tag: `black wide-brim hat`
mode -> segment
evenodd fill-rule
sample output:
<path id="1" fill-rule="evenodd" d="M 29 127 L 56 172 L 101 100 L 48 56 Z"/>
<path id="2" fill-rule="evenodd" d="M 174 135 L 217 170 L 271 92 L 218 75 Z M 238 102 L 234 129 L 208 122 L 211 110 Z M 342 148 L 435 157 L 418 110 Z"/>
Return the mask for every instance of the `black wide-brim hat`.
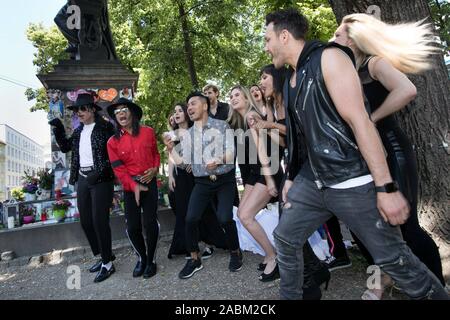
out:
<path id="1" fill-rule="evenodd" d="M 78 94 L 75 104 L 71 105 L 67 107 L 68 109 L 73 111 L 74 106 L 75 107 L 88 106 L 93 106 L 97 111 L 101 111 L 102 109 L 101 107 L 96 104 L 95 103 L 94 97 L 90 94 L 86 93 L 81 93 L 83 94 Z"/>
<path id="2" fill-rule="evenodd" d="M 141 119 L 143 115 L 143 111 L 142 110 L 139 106 L 128 99 L 122 97 L 118 99 L 115 103 L 110 105 L 107 107 L 107 111 L 110 117 L 115 120 L 115 118 L 114 111 L 117 106 L 122 105 L 126 105 L 130 110 L 138 119 L 139 120 Z"/>

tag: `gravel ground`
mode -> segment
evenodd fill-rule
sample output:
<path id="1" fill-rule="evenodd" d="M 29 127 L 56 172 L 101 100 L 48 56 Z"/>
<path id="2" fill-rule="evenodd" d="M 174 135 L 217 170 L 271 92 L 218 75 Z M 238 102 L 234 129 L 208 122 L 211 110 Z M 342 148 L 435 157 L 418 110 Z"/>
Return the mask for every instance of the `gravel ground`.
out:
<path id="1" fill-rule="evenodd" d="M 168 260 L 167 254 L 170 243 L 170 235 L 166 234 L 161 237 L 157 252 L 158 274 L 150 279 L 132 278 L 132 271 L 136 262 L 136 257 L 127 241 L 114 242 L 114 251 L 117 258 L 115 262 L 116 273 L 102 283 L 93 283 L 95 275 L 86 271 L 96 260 L 89 255 L 89 250 L 76 250 L 72 253 L 33 258 L 26 266 L 14 266 L 0 267 L 0 300 L 12 299 L 17 300 L 40 299 L 63 300 L 121 299 L 180 300 L 255 300 L 278 299 L 279 280 L 264 284 L 257 279 L 259 272 L 255 269 L 262 258 L 249 252 L 244 252 L 244 265 L 241 271 L 234 273 L 228 271 L 229 253 L 223 250 L 216 250 L 211 258 L 203 261 L 204 269 L 195 274 L 192 278 L 185 280 L 178 279 L 178 274 L 185 263 L 184 255 Z M 349 250 L 353 264 L 351 268 L 333 271 L 328 290 L 323 292 L 323 299 L 332 300 L 359 300 L 365 286 L 366 276 L 366 264 L 356 248 Z M 81 289 L 68 289 L 66 284 L 69 278 L 68 267 L 75 265 L 81 269 Z M 387 293 L 384 299 L 406 299 L 402 294 L 396 293 L 392 296 Z"/>

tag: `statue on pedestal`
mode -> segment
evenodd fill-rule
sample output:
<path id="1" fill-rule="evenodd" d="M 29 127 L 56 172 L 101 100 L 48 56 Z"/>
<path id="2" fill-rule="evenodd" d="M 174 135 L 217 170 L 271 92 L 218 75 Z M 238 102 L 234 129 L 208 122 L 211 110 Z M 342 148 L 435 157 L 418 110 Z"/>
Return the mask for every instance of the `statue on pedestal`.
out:
<path id="1" fill-rule="evenodd" d="M 71 59 L 82 60 L 118 60 L 109 24 L 107 0 L 68 0 L 66 5 L 63 6 L 54 19 L 54 21 L 59 29 L 69 42 L 69 46 L 65 51 L 70 53 Z"/>

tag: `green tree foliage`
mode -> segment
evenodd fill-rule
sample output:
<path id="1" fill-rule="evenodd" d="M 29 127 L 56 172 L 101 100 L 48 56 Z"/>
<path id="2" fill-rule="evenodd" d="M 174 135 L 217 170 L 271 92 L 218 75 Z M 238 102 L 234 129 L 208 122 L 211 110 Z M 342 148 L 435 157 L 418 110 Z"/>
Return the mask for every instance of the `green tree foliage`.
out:
<path id="1" fill-rule="evenodd" d="M 332 37 L 337 27 L 336 19 L 332 10 L 327 0 L 305 0 L 297 3 L 298 7 L 303 14 L 308 18 L 310 25 L 310 29 L 307 35 L 308 39 L 318 39 L 326 42 Z"/>
<path id="2" fill-rule="evenodd" d="M 27 38 L 38 51 L 34 54 L 33 64 L 37 67 L 37 72 L 45 74 L 52 70 L 59 60 L 66 59 L 68 58 L 67 53 L 63 52 L 67 45 L 67 43 L 64 37 L 58 30 L 56 26 L 46 28 L 40 23 L 31 23 L 28 28 L 26 34 Z M 36 100 L 35 104 L 30 111 L 44 110 L 48 110 L 48 104 L 49 102 L 44 87 L 36 90 L 29 88 L 24 92 L 28 100 Z"/>
<path id="3" fill-rule="evenodd" d="M 118 55 L 122 63 L 140 74 L 136 101 L 144 108 L 144 122 L 155 128 L 158 135 L 167 129 L 167 120 L 176 102 L 183 101 L 189 92 L 202 87 L 208 80 L 218 84 L 222 90 L 220 99 L 224 100 L 230 88 L 236 84 L 249 85 L 258 81 L 260 68 L 271 61 L 264 51 L 264 42 L 265 14 L 278 8 L 299 7 L 311 21 L 310 37 L 325 40 L 330 38 L 336 26 L 333 14 L 325 1 L 316 1 L 308 0 L 297 4 L 297 1 L 260 0 L 142 0 L 138 1 L 120 0 L 109 0 L 110 23 Z M 27 33 L 27 37 L 37 49 L 33 63 L 37 66 L 37 72 L 42 73 L 50 72 L 59 59 L 67 59 L 67 54 L 63 52 L 67 45 L 65 39 L 56 27 L 45 28 L 40 24 L 30 24 Z M 26 94 L 29 99 L 37 98 L 36 103 L 32 110 L 47 109 L 48 102 L 44 89 L 34 91 L 28 90 Z M 188 41 L 192 52 L 185 48 Z M 180 17 L 180 12 L 186 13 Z"/>
<path id="4" fill-rule="evenodd" d="M 58 30 L 56 26 L 53 26 L 49 28 L 45 28 L 41 23 L 31 23 L 28 28 L 26 34 L 28 40 L 32 42 L 33 46 L 38 49 L 34 56 L 33 64 L 37 67 L 37 73 L 47 73 L 53 69 L 53 66 L 57 64 L 59 60 L 67 59 L 68 57 L 64 50 L 67 46 L 67 43 L 64 37 Z"/>
<path id="5" fill-rule="evenodd" d="M 436 28 L 439 33 L 441 40 L 446 42 L 446 47 L 445 49 L 448 53 L 450 50 L 450 2 L 447 0 L 429 0 L 428 2 L 433 20 L 435 24 Z"/>

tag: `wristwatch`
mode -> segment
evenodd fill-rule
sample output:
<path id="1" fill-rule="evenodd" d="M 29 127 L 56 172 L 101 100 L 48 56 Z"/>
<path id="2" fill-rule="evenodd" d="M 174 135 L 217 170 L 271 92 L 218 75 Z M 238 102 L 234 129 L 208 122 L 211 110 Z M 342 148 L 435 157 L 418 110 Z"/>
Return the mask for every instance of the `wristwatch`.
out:
<path id="1" fill-rule="evenodd" d="M 375 186 L 376 193 L 377 192 L 381 192 L 392 193 L 398 191 L 399 189 L 398 185 L 396 181 L 392 181 L 394 182 L 387 183 L 382 186 Z"/>

